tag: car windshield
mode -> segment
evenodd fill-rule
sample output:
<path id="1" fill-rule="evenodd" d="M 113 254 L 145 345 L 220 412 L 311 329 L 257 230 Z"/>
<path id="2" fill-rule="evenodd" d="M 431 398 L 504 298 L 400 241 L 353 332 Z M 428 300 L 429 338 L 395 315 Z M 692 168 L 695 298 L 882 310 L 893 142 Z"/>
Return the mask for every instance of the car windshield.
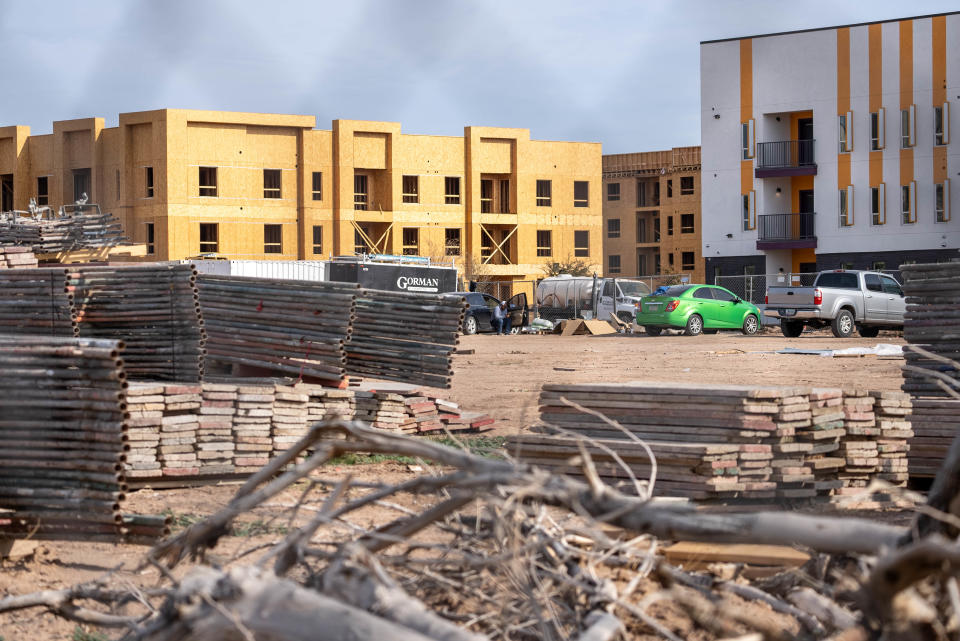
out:
<path id="1" fill-rule="evenodd" d="M 650 289 L 643 281 L 623 280 L 618 279 L 617 284 L 624 296 L 633 297 L 642 297 L 650 294 Z"/>
<path id="2" fill-rule="evenodd" d="M 692 287 L 691 285 L 673 285 L 675 286 L 661 287 L 654 291 L 654 295 L 677 297 L 681 295 Z"/>

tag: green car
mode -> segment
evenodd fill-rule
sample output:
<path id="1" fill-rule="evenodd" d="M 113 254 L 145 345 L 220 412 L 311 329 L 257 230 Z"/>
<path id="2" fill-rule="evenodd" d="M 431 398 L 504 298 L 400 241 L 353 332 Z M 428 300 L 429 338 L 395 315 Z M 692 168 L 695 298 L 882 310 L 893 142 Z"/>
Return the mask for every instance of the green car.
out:
<path id="1" fill-rule="evenodd" d="M 686 335 L 693 336 L 703 333 L 715 333 L 720 329 L 739 329 L 746 335 L 756 334 L 760 326 L 760 311 L 756 306 L 741 299 L 725 288 L 708 285 L 675 285 L 667 288 L 663 293 L 642 297 L 636 316 L 637 324 L 643 326 L 648 334 L 656 336 L 667 328 L 682 329 Z"/>

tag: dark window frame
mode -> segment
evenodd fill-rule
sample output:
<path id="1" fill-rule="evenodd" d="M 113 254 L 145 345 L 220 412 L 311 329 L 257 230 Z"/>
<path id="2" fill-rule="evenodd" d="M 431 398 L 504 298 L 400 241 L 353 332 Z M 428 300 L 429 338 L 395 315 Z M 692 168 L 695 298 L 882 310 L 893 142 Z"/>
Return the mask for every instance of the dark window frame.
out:
<path id="1" fill-rule="evenodd" d="M 263 225 L 263 254 L 283 254 L 283 235 L 282 224 L 275 224 L 272 223 Z"/>
<path id="2" fill-rule="evenodd" d="M 607 220 L 607 238 L 621 238 L 621 227 L 619 218 L 611 218 Z"/>
<path id="3" fill-rule="evenodd" d="M 573 186 L 573 201 L 574 207 L 589 207 L 589 181 L 574 181 Z"/>
<path id="4" fill-rule="evenodd" d="M 402 202 L 406 204 L 418 204 L 420 201 L 419 197 L 420 193 L 419 186 L 419 175 L 402 175 Z"/>
<path id="5" fill-rule="evenodd" d="M 574 257 L 589 257 L 590 253 L 589 248 L 590 243 L 589 238 L 590 233 L 589 230 L 574 230 Z"/>
<path id="6" fill-rule="evenodd" d="M 312 172 L 312 201 L 323 201 L 323 176 L 322 172 Z"/>
<path id="7" fill-rule="evenodd" d="M 461 180 L 459 176 L 447 176 L 445 179 L 445 204 L 452 205 L 457 205 L 461 204 Z"/>
<path id="8" fill-rule="evenodd" d="M 312 228 L 312 237 L 313 255 L 323 255 L 323 225 L 314 225 Z"/>
<path id="9" fill-rule="evenodd" d="M 218 197 L 218 168 L 214 166 L 200 166 L 198 173 L 198 195 L 202 197 Z"/>
<path id="10" fill-rule="evenodd" d="M 219 223 L 199 223 L 199 254 L 219 253 Z"/>

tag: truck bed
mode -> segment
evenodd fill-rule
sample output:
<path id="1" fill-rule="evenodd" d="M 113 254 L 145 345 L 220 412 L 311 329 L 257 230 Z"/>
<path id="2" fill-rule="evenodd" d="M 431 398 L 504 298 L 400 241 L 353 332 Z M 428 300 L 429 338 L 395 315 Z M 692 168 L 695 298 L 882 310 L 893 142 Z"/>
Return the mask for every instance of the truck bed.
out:
<path id="1" fill-rule="evenodd" d="M 796 287 L 770 286 L 767 292 L 767 307 L 810 307 L 814 306 L 814 287 Z"/>

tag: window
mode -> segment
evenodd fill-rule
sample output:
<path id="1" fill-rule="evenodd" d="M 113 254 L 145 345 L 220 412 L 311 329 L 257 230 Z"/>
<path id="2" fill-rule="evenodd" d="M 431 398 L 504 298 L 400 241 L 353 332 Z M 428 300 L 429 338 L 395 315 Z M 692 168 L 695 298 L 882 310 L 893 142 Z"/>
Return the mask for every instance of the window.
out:
<path id="1" fill-rule="evenodd" d="M 574 181 L 574 207 L 587 207 L 589 204 L 589 185 L 588 181 Z"/>
<path id="2" fill-rule="evenodd" d="M 369 202 L 368 177 L 362 174 L 355 174 L 354 179 L 354 209 L 364 211 L 368 209 Z"/>
<path id="3" fill-rule="evenodd" d="M 909 148 L 915 146 L 915 105 L 911 105 L 908 109 L 901 110 L 901 148 Z"/>
<path id="4" fill-rule="evenodd" d="M 747 265 L 745 266 L 744 267 L 744 275 L 748 275 L 747 276 L 756 274 L 756 265 Z"/>
<path id="5" fill-rule="evenodd" d="M 510 182 L 507 180 L 499 180 L 499 190 L 500 203 L 499 213 L 510 213 Z"/>
<path id="6" fill-rule="evenodd" d="M 552 256 L 552 230 L 537 230 L 536 234 L 537 248 L 537 257 L 548 257 Z"/>
<path id="7" fill-rule="evenodd" d="M 829 288 L 848 289 L 855 290 L 859 289 L 859 283 L 857 274 L 853 273 L 835 272 L 826 272 L 819 275 L 816 279 L 815 286 L 820 287 Z"/>
<path id="8" fill-rule="evenodd" d="M 146 223 L 146 253 L 149 255 L 155 254 L 155 230 L 154 223 Z"/>
<path id="9" fill-rule="evenodd" d="M 713 289 L 706 287 L 701 287 L 694 291 L 693 296 L 695 298 L 705 300 L 713 300 Z"/>
<path id="10" fill-rule="evenodd" d="M 636 217 L 636 243 L 647 243 L 647 230 L 646 217 L 638 213 Z"/>
<path id="11" fill-rule="evenodd" d="M 911 182 L 910 184 L 901 186 L 901 202 L 902 224 L 912 224 L 916 222 L 915 191 L 915 182 Z"/>
<path id="12" fill-rule="evenodd" d="M 589 230 L 575 230 L 574 235 L 574 253 L 575 257 L 589 257 Z"/>
<path id="13" fill-rule="evenodd" d="M 359 226 L 355 228 L 354 239 L 354 254 L 364 254 L 369 252 L 369 247 L 367 243 L 367 230 Z"/>
<path id="14" fill-rule="evenodd" d="M 620 219 L 618 218 L 616 219 L 608 219 L 607 224 L 607 238 L 620 238 Z"/>
<path id="15" fill-rule="evenodd" d="M 661 235 L 660 224 L 660 220 L 658 216 L 653 218 L 654 236 L 654 242 L 660 242 Z"/>
<path id="16" fill-rule="evenodd" d="M 673 190 L 672 179 L 668 179 L 667 182 L 667 196 L 668 198 L 672 198 L 673 194 Z"/>
<path id="17" fill-rule="evenodd" d="M 312 242 L 313 248 L 312 253 L 315 255 L 323 255 L 323 225 L 316 225 L 312 227 Z"/>
<path id="18" fill-rule="evenodd" d="M 695 252 L 682 252 L 681 257 L 681 267 L 683 271 L 693 271 L 695 268 Z"/>
<path id="19" fill-rule="evenodd" d="M 642 181 L 637 181 L 637 207 L 644 207 L 648 206 L 647 183 Z"/>
<path id="20" fill-rule="evenodd" d="M 607 201 L 620 201 L 620 183 L 607 183 Z"/>
<path id="21" fill-rule="evenodd" d="M 610 255 L 608 258 L 608 274 L 617 274 L 621 273 L 621 261 L 619 255 Z"/>
<path id="22" fill-rule="evenodd" d="M 49 204 L 49 185 L 47 176 L 41 176 L 37 178 L 37 205 L 41 206 L 45 206 Z"/>
<path id="23" fill-rule="evenodd" d="M 694 233 L 695 229 L 695 218 L 694 214 L 681 214 L 681 234 Z"/>
<path id="24" fill-rule="evenodd" d="M 755 146 L 755 121 L 751 119 L 741 124 L 741 134 L 742 160 L 748 160 L 754 158 Z"/>
<path id="25" fill-rule="evenodd" d="M 281 170 L 277 169 L 263 169 L 263 197 L 266 199 L 277 199 L 281 198 Z"/>
<path id="26" fill-rule="evenodd" d="M 838 193 L 839 203 L 838 209 L 839 213 L 839 223 L 841 227 L 845 227 L 852 226 L 854 222 L 853 211 L 853 187 L 849 186 L 843 189 L 840 189 Z"/>
<path id="27" fill-rule="evenodd" d="M 552 180 L 536 180 L 536 205 L 541 206 L 548 207 L 552 205 Z"/>
<path id="28" fill-rule="evenodd" d="M 944 103 L 943 105 L 934 107 L 934 145 L 945 145 L 949 143 L 949 103 Z"/>
<path id="29" fill-rule="evenodd" d="M 838 115 L 838 127 L 839 153 L 845 153 L 853 151 L 853 125 L 852 112 L 845 112 L 847 113 Z"/>
<path id="30" fill-rule="evenodd" d="M 667 219 L 667 235 L 673 235 L 674 228 L 673 221 L 673 216 L 668 216 Z"/>
<path id="31" fill-rule="evenodd" d="M 282 254 L 282 225 L 278 224 L 264 224 L 264 254 Z"/>
<path id="32" fill-rule="evenodd" d="M 680 178 L 680 195 L 694 195 L 694 176 L 684 176 Z"/>
<path id="33" fill-rule="evenodd" d="M 201 254 L 208 253 L 216 253 L 219 251 L 218 244 L 218 223 L 200 223 L 199 228 L 200 236 L 199 251 Z"/>
<path id="34" fill-rule="evenodd" d="M 481 179 L 481 213 L 492 213 L 493 209 L 493 181 L 489 179 Z"/>
<path id="35" fill-rule="evenodd" d="M 154 198 L 154 174 L 153 167 L 145 167 L 145 187 L 146 185 L 145 194 L 146 198 Z"/>
<path id="36" fill-rule="evenodd" d="M 402 251 L 403 255 L 419 255 L 419 228 L 413 227 L 407 227 L 402 229 Z"/>
<path id="37" fill-rule="evenodd" d="M 717 283 L 718 279 L 722 276 L 722 270 L 720 266 L 714 266 L 714 284 L 719 284 Z"/>
<path id="38" fill-rule="evenodd" d="M 841 262 L 840 265 L 840 269 L 845 270 L 850 270 L 854 269 L 854 264 L 851 262 Z"/>
<path id="39" fill-rule="evenodd" d="M 647 257 L 643 250 L 638 249 L 636 259 L 637 257 L 637 275 L 644 275 L 647 273 L 646 268 L 646 261 Z"/>
<path id="40" fill-rule="evenodd" d="M 419 176 L 405 175 L 402 178 L 402 203 L 419 203 Z"/>
<path id="41" fill-rule="evenodd" d="M 675 262 L 675 256 L 672 252 L 668 254 L 668 264 L 671 268 L 674 266 Z"/>
<path id="42" fill-rule="evenodd" d="M 881 183 L 880 185 L 871 188 L 871 225 L 882 225 L 886 223 L 885 214 L 885 185 Z"/>
<path id="43" fill-rule="evenodd" d="M 322 201 L 322 172 L 312 172 L 312 200 L 317 201 Z"/>
<path id="44" fill-rule="evenodd" d="M 654 275 L 660 275 L 662 270 L 661 260 L 661 256 L 658 252 L 654 257 L 655 261 L 654 262 Z"/>
<path id="45" fill-rule="evenodd" d="M 871 139 L 871 150 L 875 151 L 883 149 L 885 145 L 884 137 L 885 125 L 884 109 L 880 108 L 877 112 L 872 112 L 870 115 Z"/>
<path id="46" fill-rule="evenodd" d="M 199 196 L 214 197 L 218 196 L 217 179 L 217 167 L 199 167 Z"/>
<path id="47" fill-rule="evenodd" d="M 883 292 L 883 287 L 881 281 L 880 276 L 876 274 L 864 274 L 864 280 L 865 286 L 868 291 L 877 292 Z"/>
<path id="48" fill-rule="evenodd" d="M 902 297 L 904 296 L 903 291 L 899 283 L 893 278 L 882 274 L 879 278 L 880 278 L 882 285 L 882 290 L 884 293 Z"/>
<path id="49" fill-rule="evenodd" d="M 460 177 L 445 177 L 445 204 L 460 204 L 461 200 Z"/>
<path id="50" fill-rule="evenodd" d="M 756 214 L 755 191 L 751 191 L 747 194 L 742 194 L 742 231 L 749 231 L 756 228 Z"/>
<path id="51" fill-rule="evenodd" d="M 461 256 L 461 228 L 447 228 L 445 231 L 445 256 Z M 458 187 L 459 189 L 459 179 L 455 179 Z"/>
<path id="52" fill-rule="evenodd" d="M 874 261 L 871 266 L 871 270 L 876 271 L 881 271 L 885 269 L 886 265 L 885 261 Z M 856 289 L 856 284 L 850 289 Z"/>
<path id="53" fill-rule="evenodd" d="M 950 221 L 949 200 L 950 202 L 949 193 L 950 181 L 947 179 L 942 183 L 935 184 L 935 222 L 941 223 Z"/>

